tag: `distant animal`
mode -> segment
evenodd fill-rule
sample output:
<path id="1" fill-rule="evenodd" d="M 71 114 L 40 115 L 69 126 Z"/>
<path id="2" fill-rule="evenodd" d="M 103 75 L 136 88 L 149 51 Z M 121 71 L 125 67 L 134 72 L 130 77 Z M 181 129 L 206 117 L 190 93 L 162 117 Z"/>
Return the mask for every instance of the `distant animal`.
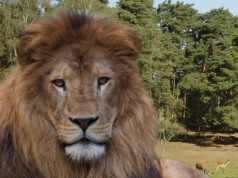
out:
<path id="1" fill-rule="evenodd" d="M 219 172 L 217 171 L 220 166 L 223 170 L 223 175 L 225 172 L 225 168 L 230 162 L 228 159 L 227 162 L 223 163 L 225 162 L 216 162 L 215 165 L 216 165 L 215 174 Z"/>
<path id="2" fill-rule="evenodd" d="M 136 61 L 142 48 L 142 42 L 135 30 L 127 25 L 111 21 L 106 18 L 97 17 L 87 14 L 67 11 L 46 19 L 41 19 L 27 27 L 20 34 L 17 60 L 19 64 L 13 71 L 0 88 L 0 178 L 161 178 L 180 178 L 206 178 L 203 173 L 187 165 L 171 160 L 158 160 L 154 165 L 154 146 L 156 142 L 156 126 L 155 113 L 152 102 L 141 79 Z"/>
<path id="3" fill-rule="evenodd" d="M 235 134 L 230 134 L 229 137 L 233 137 L 238 138 L 238 133 L 233 133 Z"/>
<path id="4" fill-rule="evenodd" d="M 202 170 L 205 174 L 205 170 L 209 176 L 211 176 L 211 172 L 207 169 L 207 167 L 205 163 L 200 163 L 202 162 L 196 164 L 196 169 Z"/>

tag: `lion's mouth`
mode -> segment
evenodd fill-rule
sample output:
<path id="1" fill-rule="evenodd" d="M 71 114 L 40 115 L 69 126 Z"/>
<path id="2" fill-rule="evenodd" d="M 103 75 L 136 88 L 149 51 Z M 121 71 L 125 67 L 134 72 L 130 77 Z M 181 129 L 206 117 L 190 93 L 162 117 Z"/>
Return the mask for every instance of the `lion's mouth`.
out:
<path id="1" fill-rule="evenodd" d="M 71 143 L 61 142 L 61 145 L 64 147 L 71 146 L 76 144 L 80 144 L 86 146 L 93 143 L 94 144 L 101 146 L 103 146 L 109 143 L 107 142 L 99 142 L 91 140 L 87 138 L 83 138 L 81 139 Z"/>
<path id="2" fill-rule="evenodd" d="M 87 138 L 82 138 L 84 139 L 81 139 L 72 143 L 64 143 L 64 147 L 66 155 L 67 155 L 73 160 L 75 160 L 79 162 L 87 162 L 98 159 L 103 156 L 106 152 L 106 143 L 102 142 L 98 142 L 96 143 L 91 140 Z"/>

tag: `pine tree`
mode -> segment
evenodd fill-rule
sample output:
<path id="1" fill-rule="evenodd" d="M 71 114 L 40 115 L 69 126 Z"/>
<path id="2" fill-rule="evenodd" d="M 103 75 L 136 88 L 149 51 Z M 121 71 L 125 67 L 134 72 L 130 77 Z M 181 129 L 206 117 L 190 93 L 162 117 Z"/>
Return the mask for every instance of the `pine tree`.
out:
<path id="1" fill-rule="evenodd" d="M 155 59 L 159 50 L 159 47 L 161 44 L 160 36 L 161 34 L 156 23 L 155 18 L 156 14 L 153 10 L 152 5 L 153 1 L 139 0 L 122 0 L 118 2 L 119 9 L 118 14 L 119 20 L 123 21 L 129 24 L 136 29 L 143 42 L 143 49 L 139 58 L 137 62 L 140 69 L 141 75 L 144 82 L 148 89 L 149 93 L 153 99 L 156 91 L 156 83 L 157 79 L 156 78 L 155 73 L 157 69 L 157 63 Z"/>
<path id="2" fill-rule="evenodd" d="M 161 34 L 155 21 L 154 17 L 156 14 L 153 10 L 153 1 L 143 0 L 120 0 L 118 3 L 119 8 L 118 12 L 118 16 L 119 20 L 126 22 L 136 29 L 143 42 L 143 49 L 141 54 L 137 62 L 140 69 L 141 75 L 143 80 L 147 87 L 149 91 L 150 96 L 152 96 L 154 91 L 153 92 L 154 82 L 154 72 L 155 68 L 154 59 L 153 59 L 157 51 L 159 45 L 161 44 L 159 38 L 160 34 Z"/>
<path id="3" fill-rule="evenodd" d="M 160 56 L 158 56 L 158 62 L 160 66 L 161 75 L 164 79 L 168 80 L 169 86 L 168 88 L 171 92 L 167 92 L 167 96 L 170 96 L 171 100 L 170 105 L 168 108 L 168 113 L 171 113 L 171 118 L 182 117 L 182 107 L 183 109 L 183 117 L 186 117 L 186 98 L 180 98 L 178 97 L 182 94 L 186 97 L 186 92 L 181 94 L 180 88 L 183 76 L 194 66 L 190 66 L 191 62 L 186 55 L 187 48 L 190 48 L 193 43 L 193 28 L 196 24 L 196 20 L 195 16 L 198 12 L 192 8 L 193 4 L 184 4 L 180 2 L 173 4 L 171 0 L 168 1 L 165 1 L 159 5 L 157 10 L 158 16 L 158 20 L 162 29 L 164 36 L 164 40 L 162 41 L 163 47 L 161 51 Z M 161 89 L 160 94 L 164 93 Z M 161 85 L 165 87 L 167 85 Z M 184 101 L 184 107 L 182 105 Z"/>
<path id="4" fill-rule="evenodd" d="M 238 114 L 235 104 L 235 99 L 237 96 L 237 86 L 238 82 L 237 77 L 237 58 L 235 57 L 237 54 L 236 46 L 233 46 L 233 42 L 234 38 L 237 38 L 237 21 L 234 20 L 232 14 L 227 10 L 221 9 L 214 9 L 204 15 L 207 21 L 207 22 L 202 26 L 206 28 L 206 34 L 201 30 L 202 33 L 201 36 L 206 43 L 208 50 L 207 54 L 208 58 L 206 62 L 206 72 L 209 74 L 208 79 L 211 83 L 210 87 L 212 87 L 216 90 L 212 93 L 213 95 L 213 107 L 212 118 L 214 126 L 231 128 L 238 127 L 233 124 L 237 122 L 238 117 L 234 117 Z"/>
<path id="5" fill-rule="evenodd" d="M 234 122 L 237 122 L 237 118 L 234 117 L 237 113 L 235 105 L 235 100 L 237 84 L 237 58 L 234 57 L 237 55 L 236 47 L 232 44 L 237 37 L 236 27 L 237 23 L 229 11 L 219 8 L 221 9 L 214 9 L 207 13 L 198 15 L 197 18 L 198 23 L 194 28 L 193 42 L 186 52 L 188 54 L 186 59 L 190 60 L 190 65 L 185 67 L 186 70 L 181 87 L 182 91 L 188 95 L 186 97 L 187 101 L 186 106 L 189 110 L 189 122 L 198 125 L 213 125 L 214 128 L 234 127 Z M 232 113 L 229 119 L 230 112 Z"/>

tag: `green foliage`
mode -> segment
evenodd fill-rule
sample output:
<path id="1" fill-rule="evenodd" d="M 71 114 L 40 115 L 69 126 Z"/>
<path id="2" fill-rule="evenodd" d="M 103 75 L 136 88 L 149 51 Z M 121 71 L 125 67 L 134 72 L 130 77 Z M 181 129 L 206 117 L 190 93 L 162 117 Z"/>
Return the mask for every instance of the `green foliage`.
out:
<path id="1" fill-rule="evenodd" d="M 96 13 L 105 15 L 113 17 L 115 17 L 115 8 L 111 8 L 107 7 L 108 1 L 109 0 L 57 0 L 58 2 L 58 3 L 54 8 L 53 10 L 55 11 L 64 10 L 71 10 L 84 12 L 89 13 Z"/>
<path id="2" fill-rule="evenodd" d="M 178 97 L 184 101 L 183 114 L 179 116 L 179 120 L 183 123 L 194 125 L 209 125 L 214 128 L 223 127 L 237 129 L 237 115 L 238 115 L 236 102 L 237 92 L 237 45 L 237 17 L 233 17 L 229 11 L 222 8 L 218 9 L 214 9 L 207 13 L 203 14 L 198 14 L 196 10 L 192 8 L 192 4 L 184 4 L 180 2 L 174 4 L 170 1 L 164 1 L 157 9 L 160 25 L 167 39 L 165 43 L 167 48 L 163 51 L 168 54 L 166 57 L 171 59 L 165 64 L 173 66 L 175 73 L 175 82 L 181 94 Z M 172 94 L 174 89 L 172 81 L 170 88 Z M 166 60 L 160 60 L 161 64 Z"/>
<path id="3" fill-rule="evenodd" d="M 106 4 L 107 5 L 109 3 L 108 0 L 99 0 L 102 4 Z"/>

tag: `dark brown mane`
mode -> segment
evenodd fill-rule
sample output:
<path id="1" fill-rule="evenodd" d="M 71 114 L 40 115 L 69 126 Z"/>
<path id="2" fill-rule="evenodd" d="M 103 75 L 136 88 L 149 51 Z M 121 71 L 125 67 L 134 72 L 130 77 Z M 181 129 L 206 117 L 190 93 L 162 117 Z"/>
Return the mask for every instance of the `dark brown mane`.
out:
<path id="1" fill-rule="evenodd" d="M 52 52 L 62 47 L 78 41 L 96 45 L 108 49 L 114 56 L 118 57 L 122 56 L 128 59 L 137 59 L 139 53 L 142 47 L 141 41 L 138 37 L 137 33 L 133 29 L 126 26 L 122 24 L 111 22 L 104 18 L 98 18 L 82 13 L 70 12 L 65 13 L 59 13 L 56 17 L 52 17 L 47 19 L 40 20 L 35 24 L 28 27 L 20 34 L 21 41 L 20 46 L 18 51 L 19 55 L 20 63 L 23 66 L 30 62 L 34 61 L 47 60 L 52 54 Z"/>

